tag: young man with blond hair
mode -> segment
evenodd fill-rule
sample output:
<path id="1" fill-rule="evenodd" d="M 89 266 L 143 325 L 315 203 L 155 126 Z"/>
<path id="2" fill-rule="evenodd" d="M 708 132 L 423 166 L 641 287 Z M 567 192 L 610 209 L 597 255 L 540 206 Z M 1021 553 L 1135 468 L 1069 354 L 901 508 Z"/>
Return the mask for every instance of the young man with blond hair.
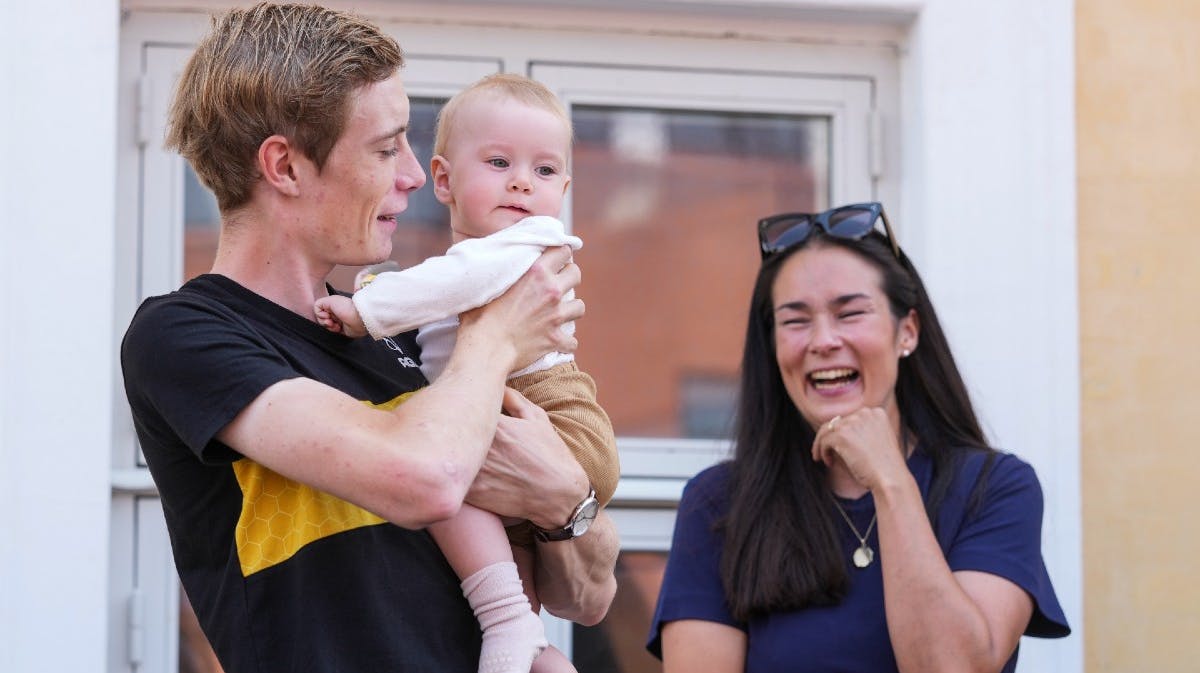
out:
<path id="1" fill-rule="evenodd" d="M 455 515 L 465 502 L 549 529 L 563 526 L 589 494 L 588 478 L 541 409 L 504 385 L 507 373 L 550 352 L 573 352 L 577 342 L 559 327 L 583 315 L 581 302 L 560 300 L 580 279 L 567 248 L 548 249 L 509 291 L 485 307 L 462 314 L 458 340 L 443 374 L 429 386 L 411 358 L 419 351 L 411 332 L 379 342 L 330 334 L 314 322 L 313 302 L 329 293 L 324 279 L 334 266 L 371 264 L 388 257 L 397 218 L 426 179 L 408 144 L 409 103 L 398 72 L 403 60 L 397 43 L 360 18 L 314 6 L 264 4 L 219 16 L 184 71 L 171 112 L 168 144 L 178 149 L 217 196 L 222 216 L 221 238 L 212 270 L 170 294 L 149 299 L 139 308 L 122 343 L 122 367 L 138 437 L 161 496 L 181 580 L 225 671 L 476 671 L 480 633 L 451 568 L 423 528 Z M 617 538 L 603 512 L 585 536 L 539 549 L 538 593 L 550 611 L 570 619 L 593 624 L 604 615 L 614 593 Z"/>

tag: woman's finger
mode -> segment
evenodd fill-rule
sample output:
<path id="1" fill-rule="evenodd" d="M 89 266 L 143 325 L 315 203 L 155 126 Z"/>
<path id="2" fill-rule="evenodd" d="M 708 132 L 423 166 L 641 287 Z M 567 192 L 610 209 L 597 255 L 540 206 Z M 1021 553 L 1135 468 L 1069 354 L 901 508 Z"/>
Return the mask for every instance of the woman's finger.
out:
<path id="1" fill-rule="evenodd" d="M 816 435 L 813 442 L 812 451 L 812 457 L 815 462 L 824 462 L 827 466 L 831 464 L 831 459 L 826 455 L 829 451 L 833 451 L 832 445 L 828 443 L 828 438 L 831 433 L 835 431 L 837 425 L 841 418 L 840 416 L 835 416 L 834 418 L 818 427 Z"/>

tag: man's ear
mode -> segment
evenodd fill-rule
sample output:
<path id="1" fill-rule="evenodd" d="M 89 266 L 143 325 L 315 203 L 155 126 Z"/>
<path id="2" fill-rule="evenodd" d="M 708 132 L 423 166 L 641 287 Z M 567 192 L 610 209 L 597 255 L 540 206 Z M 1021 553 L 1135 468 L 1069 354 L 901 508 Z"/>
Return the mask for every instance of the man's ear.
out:
<path id="1" fill-rule="evenodd" d="M 286 137 L 279 135 L 272 135 L 261 143 L 256 156 L 259 170 L 267 186 L 289 196 L 299 196 L 299 182 L 295 162 L 302 156 Z"/>
<path id="2" fill-rule="evenodd" d="M 430 174 L 435 196 L 439 202 L 445 205 L 449 205 L 454 201 L 450 187 L 450 163 L 441 155 L 436 155 L 431 159 L 430 170 Z"/>

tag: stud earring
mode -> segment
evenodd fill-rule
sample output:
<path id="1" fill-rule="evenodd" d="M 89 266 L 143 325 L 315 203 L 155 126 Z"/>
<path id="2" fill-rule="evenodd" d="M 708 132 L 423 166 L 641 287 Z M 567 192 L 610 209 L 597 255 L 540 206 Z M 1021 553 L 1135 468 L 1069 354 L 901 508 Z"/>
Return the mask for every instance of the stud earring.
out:
<path id="1" fill-rule="evenodd" d="M 911 353 L 911 352 L 908 348 L 902 350 L 901 355 L 902 358 L 907 358 Z"/>

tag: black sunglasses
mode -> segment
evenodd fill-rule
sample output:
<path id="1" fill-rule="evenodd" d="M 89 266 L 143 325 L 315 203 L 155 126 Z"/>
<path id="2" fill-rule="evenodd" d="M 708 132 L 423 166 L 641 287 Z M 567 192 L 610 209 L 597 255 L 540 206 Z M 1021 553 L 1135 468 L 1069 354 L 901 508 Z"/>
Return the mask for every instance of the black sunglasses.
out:
<path id="1" fill-rule="evenodd" d="M 882 218 L 886 237 L 897 259 L 901 259 L 901 253 L 881 203 L 871 202 L 846 205 L 830 209 L 818 214 L 800 213 L 788 213 L 774 215 L 758 220 L 758 233 L 761 253 L 763 259 L 806 241 L 818 227 L 827 235 L 841 239 L 860 240 L 874 230 L 876 221 Z"/>

